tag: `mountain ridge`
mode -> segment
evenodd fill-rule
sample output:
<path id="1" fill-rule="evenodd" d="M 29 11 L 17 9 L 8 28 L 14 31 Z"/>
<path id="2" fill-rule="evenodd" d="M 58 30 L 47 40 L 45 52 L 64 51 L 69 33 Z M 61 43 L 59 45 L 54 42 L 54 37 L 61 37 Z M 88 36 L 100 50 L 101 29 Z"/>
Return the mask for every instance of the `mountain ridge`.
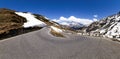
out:
<path id="1" fill-rule="evenodd" d="M 111 38 L 113 38 L 119 40 L 120 40 L 120 12 L 119 11 L 118 13 L 111 15 L 96 22 L 94 22 L 87 27 L 86 32 L 100 32 L 98 33 L 104 37 Z"/>
<path id="2" fill-rule="evenodd" d="M 53 21 L 51 21 L 47 19 L 43 16 L 38 14 L 34 14 L 27 12 L 21 12 L 5 8 L 0 8 L 0 40 L 6 38 L 22 34 L 33 31 L 38 30 L 42 28 L 47 25 L 48 26 L 52 26 L 50 25 L 55 26 L 60 28 L 60 26 L 58 25 L 59 24 Z M 31 26 L 28 26 L 29 25 Z"/>

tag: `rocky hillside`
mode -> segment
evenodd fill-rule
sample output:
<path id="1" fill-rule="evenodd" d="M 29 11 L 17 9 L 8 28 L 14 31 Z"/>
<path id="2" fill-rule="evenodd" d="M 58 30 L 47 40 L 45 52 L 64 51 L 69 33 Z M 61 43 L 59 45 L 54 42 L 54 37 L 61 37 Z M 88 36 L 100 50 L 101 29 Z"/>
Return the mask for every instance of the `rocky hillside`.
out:
<path id="1" fill-rule="evenodd" d="M 15 11 L 7 9 L 0 9 L 0 34 L 5 33 L 7 33 L 9 30 L 21 28 L 25 21 L 26 22 L 28 21 L 26 19 L 22 17 L 17 15 L 17 14 L 14 13 Z"/>
<path id="2" fill-rule="evenodd" d="M 91 31 L 95 32 L 98 32 L 102 35 L 104 36 L 102 37 L 115 38 L 119 40 L 120 38 L 120 11 L 119 13 L 109 16 L 99 21 L 95 22 L 94 22 L 88 26 L 89 27 L 85 30 L 88 32 L 93 32 Z"/>
<path id="3" fill-rule="evenodd" d="M 14 36 L 25 33 L 40 29 L 43 27 L 48 26 L 52 26 L 50 25 L 55 26 L 60 28 L 59 24 L 55 22 L 51 21 L 47 19 L 43 16 L 38 14 L 34 14 L 27 12 L 19 12 L 17 11 L 4 8 L 0 8 L 0 40 L 6 38 Z"/>

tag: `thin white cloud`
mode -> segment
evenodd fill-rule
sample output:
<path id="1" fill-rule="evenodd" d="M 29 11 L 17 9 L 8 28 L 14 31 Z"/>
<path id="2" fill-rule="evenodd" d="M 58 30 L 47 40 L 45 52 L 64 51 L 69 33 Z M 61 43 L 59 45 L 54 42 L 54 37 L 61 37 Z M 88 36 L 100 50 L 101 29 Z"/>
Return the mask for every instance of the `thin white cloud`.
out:
<path id="1" fill-rule="evenodd" d="M 97 15 L 93 15 L 93 17 L 97 18 L 99 16 Z"/>
<path id="2" fill-rule="evenodd" d="M 87 26 L 88 25 L 92 23 L 93 21 L 93 20 L 81 18 L 76 18 L 78 17 L 72 16 L 68 17 L 68 18 L 62 16 L 58 19 L 54 19 L 52 20 L 61 24 L 62 24 L 66 25 L 64 24 L 68 25 L 69 25 L 69 24 L 74 22 L 75 23 L 80 23 Z"/>
<path id="3" fill-rule="evenodd" d="M 98 21 L 98 19 L 94 18 L 93 17 L 93 21 Z"/>
<path id="4" fill-rule="evenodd" d="M 98 21 L 97 17 L 98 19 L 98 15 L 93 15 L 94 19 L 93 17 L 93 21 Z"/>

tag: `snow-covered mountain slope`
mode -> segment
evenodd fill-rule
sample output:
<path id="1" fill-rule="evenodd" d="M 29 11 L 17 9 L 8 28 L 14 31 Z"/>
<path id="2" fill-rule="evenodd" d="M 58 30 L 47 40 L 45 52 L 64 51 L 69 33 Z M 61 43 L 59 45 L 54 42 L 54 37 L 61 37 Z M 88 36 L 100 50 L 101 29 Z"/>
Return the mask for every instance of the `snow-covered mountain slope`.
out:
<path id="1" fill-rule="evenodd" d="M 84 26 L 86 26 L 78 22 L 65 22 L 59 23 L 58 21 L 59 24 L 65 28 L 65 27 L 68 28 L 76 30 Z"/>
<path id="2" fill-rule="evenodd" d="M 35 17 L 33 14 L 29 13 L 17 12 L 15 12 L 16 14 L 25 18 L 26 18 L 27 22 L 23 24 L 25 25 L 22 25 L 26 28 L 27 27 L 34 27 L 35 26 L 42 27 L 46 26 L 46 24 L 38 19 L 36 18 Z"/>
<path id="3" fill-rule="evenodd" d="M 47 19 L 45 19 L 47 18 L 43 16 L 38 14 L 34 14 L 27 12 L 19 12 L 17 11 L 4 8 L 0 8 L 0 40 L 4 38 L 6 38 L 18 35 L 29 32 L 41 29 L 42 28 L 48 26 L 55 26 L 57 28 L 61 29 L 61 26 L 57 23 L 53 21 L 51 21 Z"/>
<path id="4" fill-rule="evenodd" d="M 86 26 L 78 22 L 67 22 L 67 24 L 64 23 L 64 22 L 59 24 L 63 25 L 68 26 L 74 29 L 78 29 L 84 26 Z"/>
<path id="5" fill-rule="evenodd" d="M 111 38 L 115 38 L 120 39 L 120 12 L 111 16 L 109 16 L 97 22 L 94 22 L 89 26 L 88 27 L 86 30 L 88 32 L 95 31 L 96 32 L 100 32 L 100 34 L 101 34 L 105 37 Z"/>

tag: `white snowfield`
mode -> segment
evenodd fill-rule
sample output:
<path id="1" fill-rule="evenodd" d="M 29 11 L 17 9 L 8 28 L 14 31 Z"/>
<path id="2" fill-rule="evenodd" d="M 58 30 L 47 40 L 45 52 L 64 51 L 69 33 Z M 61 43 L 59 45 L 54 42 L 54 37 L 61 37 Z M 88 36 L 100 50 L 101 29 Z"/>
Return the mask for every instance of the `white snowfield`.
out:
<path id="1" fill-rule="evenodd" d="M 32 27 L 36 26 L 43 27 L 47 25 L 43 22 L 35 18 L 35 16 L 30 13 L 17 12 L 15 12 L 16 14 L 25 18 L 26 18 L 27 22 L 23 24 L 25 25 L 23 25 L 25 28 Z"/>
<path id="2" fill-rule="evenodd" d="M 62 30 L 56 27 L 52 26 L 51 27 L 52 29 L 57 32 L 62 32 Z"/>
<path id="3" fill-rule="evenodd" d="M 116 38 L 119 38 L 120 34 L 120 23 L 119 23 L 112 28 L 112 29 L 107 32 L 106 36 L 110 36 L 108 37 L 113 38 L 113 36 L 116 36 Z"/>
<path id="4" fill-rule="evenodd" d="M 107 26 L 108 24 L 112 24 L 107 28 L 105 28 L 101 30 L 100 31 L 101 34 L 105 33 L 106 34 L 102 36 L 110 38 L 117 38 L 115 39 L 120 40 L 120 21 L 119 23 L 120 19 L 120 16 L 119 15 L 115 15 L 111 17 L 108 17 L 107 22 L 103 27 Z M 110 22 L 112 20 L 115 22 Z M 102 22 L 102 21 L 101 20 L 101 22 Z"/>

